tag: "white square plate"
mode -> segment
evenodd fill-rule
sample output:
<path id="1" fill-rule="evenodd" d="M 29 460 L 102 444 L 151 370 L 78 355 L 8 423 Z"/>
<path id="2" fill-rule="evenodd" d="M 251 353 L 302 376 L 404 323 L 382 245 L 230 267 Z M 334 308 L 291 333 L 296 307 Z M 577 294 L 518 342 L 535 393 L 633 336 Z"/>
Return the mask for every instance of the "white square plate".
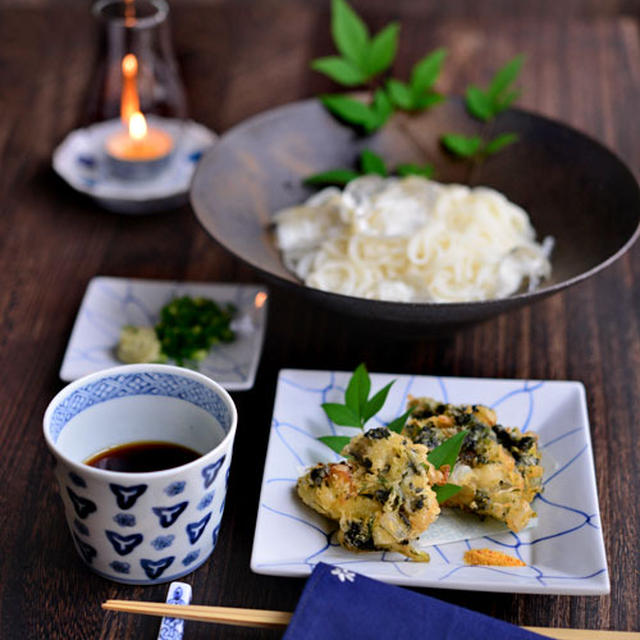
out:
<path id="1" fill-rule="evenodd" d="M 320 407 L 322 402 L 342 402 L 350 373 L 322 371 L 282 370 L 279 376 L 250 566 L 257 573 L 286 576 L 306 576 L 319 561 L 346 567 L 385 582 L 415 586 L 473 590 L 558 594 L 608 594 L 609 579 L 601 527 L 584 387 L 580 382 L 505 380 L 372 374 L 372 392 L 396 379 L 383 410 L 369 425 L 386 423 L 404 411 L 407 395 L 428 396 L 452 403 L 481 403 L 496 409 L 499 423 L 538 433 L 545 469 L 543 493 L 533 501 L 538 517 L 534 525 L 516 534 L 505 530 L 476 539 L 429 546 L 430 563 L 415 563 L 398 554 L 385 552 L 351 553 L 338 546 L 334 538 L 335 525 L 305 506 L 295 495 L 296 478 L 311 464 L 340 459 L 315 438 L 332 433 L 355 435 L 355 429 L 333 426 Z M 463 552 L 472 547 L 497 549 L 522 559 L 527 567 L 471 566 L 463 564 Z"/>
<path id="2" fill-rule="evenodd" d="M 256 285 L 186 283 L 105 277 L 95 277 L 90 281 L 80 307 L 62 363 L 60 374 L 62 380 L 71 381 L 90 373 L 122 364 L 114 354 L 121 330 L 124 325 L 152 326 L 158 321 L 161 308 L 174 298 L 187 295 L 204 297 L 220 303 L 233 303 L 238 311 L 231 325 L 236 333 L 236 339 L 232 343 L 216 345 L 197 369 L 229 390 L 245 390 L 253 386 L 262 348 L 265 330 L 268 293 L 266 288 Z"/>

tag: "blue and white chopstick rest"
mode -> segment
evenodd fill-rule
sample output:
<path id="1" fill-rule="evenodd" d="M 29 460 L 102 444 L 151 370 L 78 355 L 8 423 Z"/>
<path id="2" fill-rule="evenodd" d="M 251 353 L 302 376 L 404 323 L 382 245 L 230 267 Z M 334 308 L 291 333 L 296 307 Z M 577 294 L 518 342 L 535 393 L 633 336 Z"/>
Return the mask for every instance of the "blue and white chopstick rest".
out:
<path id="1" fill-rule="evenodd" d="M 163 617 L 161 623 L 158 635 L 158 640 L 182 640 L 184 631 L 184 626 L 185 622 L 183 619 L 168 617 Z M 192 589 L 190 585 L 185 583 L 176 581 L 177 582 L 171 582 L 166 599 L 166 604 L 185 605 L 190 604 L 192 597 Z"/>

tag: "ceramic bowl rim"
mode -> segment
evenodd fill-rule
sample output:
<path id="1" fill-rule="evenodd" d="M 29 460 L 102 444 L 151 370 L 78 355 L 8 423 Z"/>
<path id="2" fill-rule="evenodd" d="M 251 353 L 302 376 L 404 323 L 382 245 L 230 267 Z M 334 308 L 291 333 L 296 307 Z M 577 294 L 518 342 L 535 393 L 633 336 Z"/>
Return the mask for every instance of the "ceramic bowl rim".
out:
<path id="1" fill-rule="evenodd" d="M 47 406 L 43 419 L 43 431 L 46 444 L 53 455 L 75 471 L 98 480 L 120 481 L 125 482 L 135 480 L 146 481 L 163 480 L 176 474 L 191 471 L 226 451 L 232 447 L 237 427 L 237 408 L 229 393 L 215 381 L 201 373 L 173 365 L 159 364 L 131 364 L 113 367 L 86 375 L 66 385 L 54 396 Z M 216 393 L 224 403 L 230 414 L 230 427 L 223 439 L 213 448 L 189 463 L 163 470 L 148 472 L 123 472 L 99 469 L 74 460 L 62 452 L 52 439 L 49 432 L 50 423 L 53 413 L 62 400 L 78 389 L 87 384 L 109 376 L 128 373 L 148 373 L 152 372 L 165 373 L 195 380 Z"/>

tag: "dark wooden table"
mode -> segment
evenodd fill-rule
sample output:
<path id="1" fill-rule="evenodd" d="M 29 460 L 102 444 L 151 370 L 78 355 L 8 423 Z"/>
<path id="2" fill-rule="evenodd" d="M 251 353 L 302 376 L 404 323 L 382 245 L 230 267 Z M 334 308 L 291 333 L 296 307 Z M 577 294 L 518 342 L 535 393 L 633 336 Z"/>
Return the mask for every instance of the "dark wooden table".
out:
<path id="1" fill-rule="evenodd" d="M 89 279 L 96 274 L 190 280 L 254 282 L 260 277 L 210 241 L 187 206 L 176 212 L 146 217 L 126 217 L 107 213 L 63 184 L 50 169 L 51 150 L 78 121 L 91 70 L 95 39 L 88 7 L 72 0 L 20 2 L 0 1 L 0 474 L 0 638 L 154 638 L 158 624 L 154 619 L 102 612 L 99 603 L 108 598 L 162 600 L 167 587 L 121 587 L 91 574 L 82 565 L 70 542 L 41 433 L 41 417 L 50 399 L 62 386 L 57 374 L 78 306 Z M 189 578 L 199 603 L 293 610 L 304 581 L 252 574 L 249 561 L 277 372 L 282 367 L 349 369 L 364 359 L 372 370 L 448 375 L 583 380 L 587 390 L 604 533 L 612 583 L 610 596 L 586 597 L 497 594 L 429 590 L 433 595 L 519 624 L 627 630 L 640 630 L 640 515 L 637 507 L 639 464 L 637 437 L 640 411 L 640 246 L 598 277 L 532 307 L 496 319 L 443 340 L 394 341 L 390 336 L 361 334 L 331 314 L 273 290 L 267 338 L 255 388 L 235 395 L 240 417 L 227 504 L 218 545 L 210 560 Z M 526 52 L 529 60 L 523 74 L 523 106 L 570 123 L 612 147 L 636 172 L 640 166 L 640 44 L 638 2 L 462 2 L 360 0 L 354 3 L 375 29 L 393 17 L 402 19 L 403 31 L 397 69 L 405 74 L 414 59 L 437 46 L 448 46 L 450 57 L 442 88 L 460 92 L 469 82 L 485 80 L 492 69 L 517 52 Z M 175 43 L 194 118 L 220 132 L 256 112 L 332 88 L 329 81 L 308 70 L 310 58 L 330 53 L 328 1 L 182 2 L 172 4 Z M 188 638 L 278 637 L 278 633 L 188 623 Z"/>

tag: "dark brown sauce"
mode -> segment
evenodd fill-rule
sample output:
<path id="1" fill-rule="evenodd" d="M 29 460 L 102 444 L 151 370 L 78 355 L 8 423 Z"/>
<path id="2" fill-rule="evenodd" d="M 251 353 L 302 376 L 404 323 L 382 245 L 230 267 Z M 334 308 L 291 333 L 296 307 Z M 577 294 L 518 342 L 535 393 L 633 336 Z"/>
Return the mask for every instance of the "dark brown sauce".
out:
<path id="1" fill-rule="evenodd" d="M 120 472 L 139 473 L 164 470 L 180 466 L 196 460 L 201 454 L 191 449 L 181 445 L 165 442 L 141 441 L 116 446 L 102 451 L 85 460 L 84 464 L 101 469 Z"/>

